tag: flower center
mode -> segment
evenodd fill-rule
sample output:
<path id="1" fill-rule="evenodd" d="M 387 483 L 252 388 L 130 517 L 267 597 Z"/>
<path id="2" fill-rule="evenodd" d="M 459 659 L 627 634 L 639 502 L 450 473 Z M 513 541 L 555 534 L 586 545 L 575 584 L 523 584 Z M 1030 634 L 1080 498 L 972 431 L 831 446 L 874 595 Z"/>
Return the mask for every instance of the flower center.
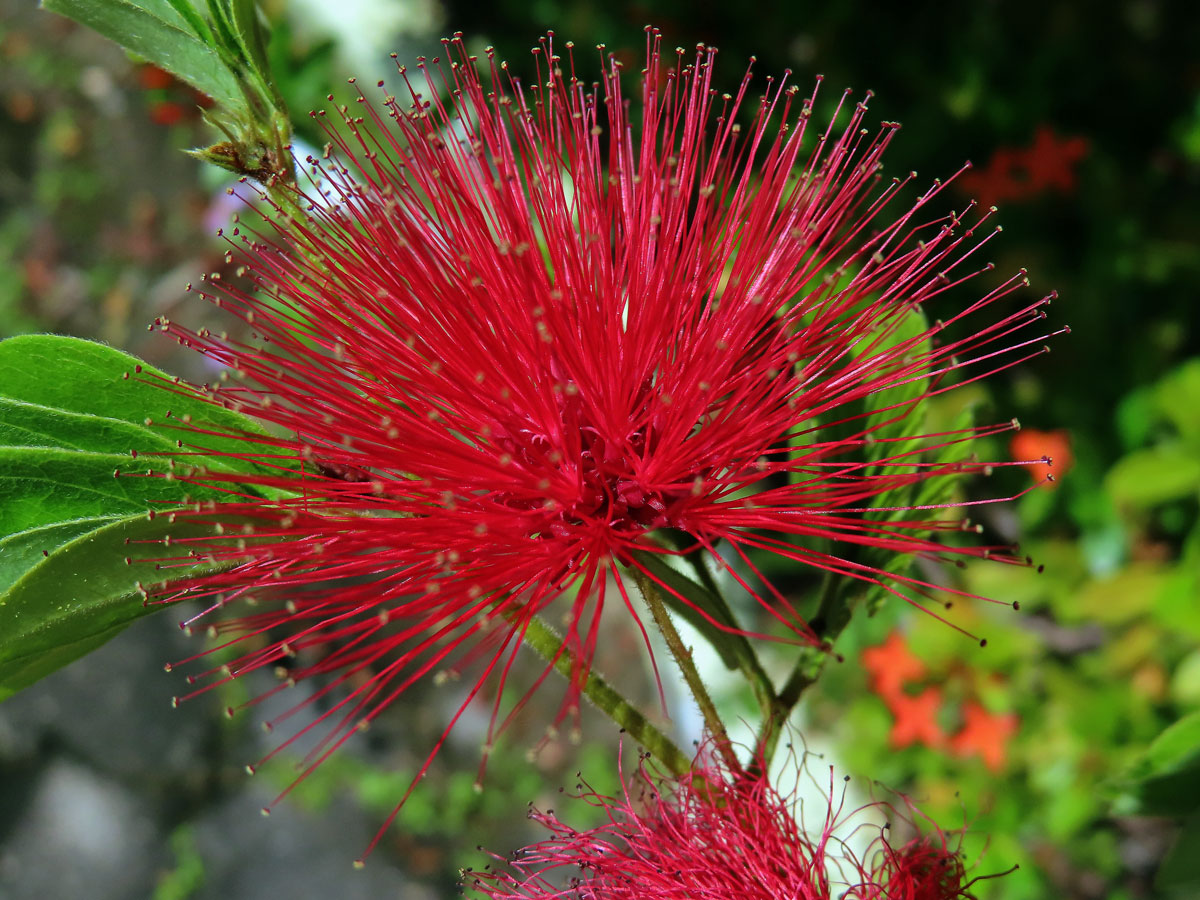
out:
<path id="1" fill-rule="evenodd" d="M 615 439 L 591 423 L 577 396 L 566 395 L 559 400 L 564 433 L 578 439 L 565 441 L 526 429 L 492 438 L 496 447 L 517 466 L 521 467 L 545 493 L 538 496 L 508 494 L 500 496 L 501 503 L 523 511 L 540 510 L 547 516 L 536 527 L 536 534 L 545 537 L 569 537 L 590 526 L 602 526 L 618 534 L 633 535 L 665 527 L 679 527 L 679 502 L 690 493 L 688 488 L 648 485 L 643 475 L 646 460 L 654 453 L 659 443 L 654 425 L 642 425 Z"/>

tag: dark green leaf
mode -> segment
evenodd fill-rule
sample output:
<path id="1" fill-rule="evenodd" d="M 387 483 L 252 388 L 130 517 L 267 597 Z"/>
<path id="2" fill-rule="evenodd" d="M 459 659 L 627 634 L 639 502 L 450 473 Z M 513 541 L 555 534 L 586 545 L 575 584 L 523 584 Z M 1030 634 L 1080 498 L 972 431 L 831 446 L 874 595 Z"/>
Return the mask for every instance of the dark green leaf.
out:
<path id="1" fill-rule="evenodd" d="M 1194 898 L 1200 894 L 1200 813 L 1193 813 L 1185 822 L 1173 845 L 1162 861 L 1155 875 L 1155 886 L 1173 898 Z"/>
<path id="2" fill-rule="evenodd" d="M 209 526 L 190 523 L 171 524 L 168 516 L 148 517 L 147 510 L 168 510 L 187 500 L 224 500 L 223 492 L 175 479 L 198 464 L 215 471 L 253 473 L 261 469 L 244 455 L 271 451 L 254 440 L 264 433 L 245 417 L 192 396 L 171 393 L 174 381 L 154 368 L 110 347 L 70 338 L 36 335 L 0 341 L 0 699 L 99 645 L 144 612 L 137 582 L 161 582 L 162 576 L 149 560 L 187 555 L 165 550 L 159 541 L 206 534 Z M 185 417 L 232 435 L 245 434 L 247 438 L 199 436 L 172 425 Z M 223 453 L 215 458 L 196 454 L 189 445 L 200 442 Z M 195 571 L 191 566 L 170 569 L 173 576 Z M 268 492 L 243 484 L 243 492 Z"/>
<path id="3" fill-rule="evenodd" d="M 1200 712 L 1194 712 L 1173 723 L 1159 735 L 1145 752 L 1127 771 L 1124 781 L 1127 786 L 1126 792 L 1135 799 L 1138 813 L 1153 815 L 1184 815 L 1195 811 L 1197 799 L 1200 795 Z"/>
<path id="4" fill-rule="evenodd" d="M 172 444 L 181 439 L 192 445 L 203 441 L 203 448 L 225 454 L 220 463 L 205 459 L 205 466 L 253 472 L 257 467 L 238 458 L 249 453 L 270 451 L 238 437 L 200 437 L 176 426 L 185 418 L 226 433 L 265 436 L 266 432 L 245 416 L 190 396 L 164 390 L 179 381 L 130 355 L 104 345 L 75 338 L 51 335 L 24 335 L 0 341 L 0 397 L 52 409 L 61 414 L 77 413 L 91 418 L 96 435 L 113 424 L 97 421 L 101 417 L 141 427 L 160 437 L 149 437 L 145 450 L 158 449 L 163 438 Z M 10 405 L 7 409 L 17 416 L 13 426 L 29 430 L 28 417 L 34 412 L 16 410 Z M 89 436 L 87 448 L 127 452 L 140 446 L 93 445 Z M 82 426 L 82 419 L 66 424 L 45 423 L 48 430 Z M 49 446 L 62 446 L 50 438 Z M 9 414 L 0 408 L 0 415 Z"/>
<path id="5" fill-rule="evenodd" d="M 168 528 L 173 539 L 207 535 L 210 527 L 192 523 L 170 526 L 162 516 L 152 521 L 145 514 L 121 517 L 98 517 L 31 529 L 0 539 L 0 668 L 0 701 L 104 643 L 139 617 L 156 609 L 144 606 L 138 584 L 155 585 L 164 579 L 155 561 L 166 556 L 180 556 L 178 549 L 167 550 L 161 542 Z M 171 570 L 194 574 L 197 568 Z"/>
<path id="6" fill-rule="evenodd" d="M 249 114 L 246 101 L 237 81 L 222 60 L 218 49 L 194 34 L 195 23 L 180 12 L 180 4 L 154 0 L 42 0 L 43 7 L 87 26 L 175 75 L 229 109 L 244 115 Z"/>

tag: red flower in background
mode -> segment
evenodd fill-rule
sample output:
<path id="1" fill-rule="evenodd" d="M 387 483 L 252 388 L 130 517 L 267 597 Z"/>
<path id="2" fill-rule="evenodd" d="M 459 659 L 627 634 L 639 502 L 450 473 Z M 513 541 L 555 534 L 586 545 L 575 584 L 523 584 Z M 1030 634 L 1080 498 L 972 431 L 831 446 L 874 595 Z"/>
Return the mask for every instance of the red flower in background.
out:
<path id="1" fill-rule="evenodd" d="M 869 674 L 873 690 L 883 698 L 889 699 L 902 695 L 904 684 L 921 679 L 927 671 L 923 662 L 910 651 L 902 633 L 893 630 L 883 644 L 865 649 L 861 654 L 861 663 Z"/>
<path id="2" fill-rule="evenodd" d="M 1002 771 L 1006 763 L 1008 742 L 1018 729 L 1019 719 L 1015 714 L 991 715 L 977 700 L 969 699 L 962 708 L 963 727 L 947 741 L 940 719 L 943 708 L 943 695 L 940 687 L 930 686 L 915 694 L 906 693 L 905 688 L 924 679 L 926 667 L 910 650 L 901 632 L 894 630 L 883 644 L 863 650 L 861 660 L 870 677 L 872 688 L 884 702 L 893 717 L 889 741 L 894 750 L 920 743 L 932 749 L 946 749 L 960 757 L 980 756 L 992 771 Z"/>
<path id="3" fill-rule="evenodd" d="M 580 799 L 603 811 L 605 821 L 598 827 L 577 831 L 551 812 L 532 811 L 529 816 L 550 832 L 550 838 L 514 853 L 509 868 L 464 872 L 464 888 L 492 900 L 503 898 L 601 900 L 749 900 L 947 900 L 970 897 L 964 866 L 945 832 L 935 827 L 921 835 L 916 820 L 920 815 L 906 799 L 907 810 L 880 801 L 847 812 L 844 795 L 836 799 L 831 778 L 827 806 L 817 823 L 806 821 L 798 794 L 781 794 L 762 777 L 730 773 L 701 759 L 692 773 L 679 779 L 659 779 L 643 765 L 632 780 L 622 779 L 622 796 L 608 797 L 581 786 Z M 863 831 L 879 831 L 860 856 L 849 845 L 862 843 Z M 894 826 L 918 836 L 893 846 L 891 835 Z M 880 828 L 880 817 L 893 821 Z"/>
<path id="4" fill-rule="evenodd" d="M 142 88 L 146 90 L 165 90 L 177 83 L 173 75 L 161 68 L 151 63 L 146 63 L 139 66 L 137 70 L 138 79 Z"/>
<path id="5" fill-rule="evenodd" d="M 1052 489 L 1057 487 L 1058 481 L 1070 468 L 1073 462 L 1069 434 L 1065 429 L 1042 431 L 1034 429 L 1024 429 L 1013 436 L 1010 442 L 1010 452 L 1014 460 L 1032 462 L 1024 462 L 1037 486 L 1045 485 Z"/>
<path id="6" fill-rule="evenodd" d="M 1086 138 L 1078 136 L 1059 138 L 1050 127 L 1043 125 L 1038 128 L 1031 146 L 1027 148 L 998 148 L 984 167 L 970 170 L 962 175 L 958 183 L 959 189 L 985 206 L 1010 202 L 1022 202 L 1051 190 L 1064 194 L 1072 192 L 1076 185 L 1075 165 L 1088 154 L 1089 144 Z"/>
<path id="7" fill-rule="evenodd" d="M 138 81 L 147 94 L 150 117 L 154 123 L 168 127 L 187 121 L 195 121 L 201 117 L 201 110 L 211 108 L 214 104 L 212 98 L 192 88 L 175 78 L 172 74 L 153 64 L 147 63 L 139 66 L 137 70 Z"/>
<path id="8" fill-rule="evenodd" d="M 665 528 L 688 534 L 695 549 L 722 549 L 746 565 L 733 574 L 791 641 L 814 638 L 788 600 L 755 573 L 751 549 L 874 583 L 915 604 L 935 587 L 916 576 L 894 576 L 851 560 L 856 545 L 941 559 L 958 553 L 1022 563 L 1001 547 L 942 547 L 935 533 L 962 530 L 962 508 L 920 509 L 886 520 L 863 517 L 896 487 L 984 470 L 984 463 L 937 461 L 947 446 L 1011 429 L 1008 423 L 905 439 L 880 437 L 914 405 L 886 399 L 890 388 L 919 382 L 929 397 L 951 389 L 946 376 L 961 368 L 972 381 L 1042 351 L 1045 300 L 1018 300 L 1019 274 L 967 304 L 947 300 L 945 291 L 991 268 L 972 259 L 994 232 L 980 216 L 929 212 L 941 182 L 891 213 L 907 180 L 880 180 L 881 157 L 897 126 L 864 136 L 865 103 L 841 106 L 834 122 L 814 137 L 809 99 L 776 80 L 741 123 L 750 74 L 733 98 L 713 90 L 713 50 L 665 60 L 650 32 L 640 123 L 629 122 L 615 63 L 594 89 L 548 41 L 534 53 L 543 70 L 527 91 L 489 56 L 484 77 L 458 37 L 416 83 L 401 69 L 408 97 L 343 109 L 323 161 L 311 160 L 316 187 L 297 198 L 312 215 L 303 220 L 279 211 L 257 229 L 235 228 L 230 237 L 246 281 L 210 283 L 208 298 L 242 321 L 244 338 L 159 324 L 227 371 L 219 385 L 169 387 L 249 412 L 270 425 L 272 437 L 249 436 L 239 454 L 261 464 L 260 476 L 224 473 L 203 422 L 184 434 L 204 467 L 177 477 L 228 492 L 228 502 L 173 510 L 179 522 L 216 523 L 222 535 L 175 540 L 180 566 L 202 558 L 221 565 L 157 592 L 158 600 L 201 600 L 213 614 L 243 600 L 256 604 L 246 615 L 212 623 L 222 645 L 243 654 L 206 674 L 215 683 L 277 666 L 286 687 L 314 674 L 331 676 L 315 695 L 349 688 L 318 720 L 329 732 L 308 759 L 314 766 L 418 680 L 478 662 L 474 685 L 450 720 L 449 731 L 489 677 L 496 681 L 489 742 L 506 721 L 499 700 L 530 618 L 554 604 L 566 625 L 561 647 L 576 659 L 558 719 L 577 716 L 603 605 L 616 602 L 636 614 L 617 567 L 643 569 L 634 552 L 678 553 L 654 537 Z M 902 340 L 899 329 L 925 306 L 938 324 Z M 822 552 L 797 538 L 828 538 L 834 550 Z M 868 459 L 864 446 L 896 446 Z"/>
<path id="9" fill-rule="evenodd" d="M 1015 714 L 991 714 L 979 702 L 969 701 L 963 711 L 965 721 L 961 731 L 951 738 L 949 746 L 955 754 L 966 757 L 979 756 L 993 773 L 1003 771 L 1007 761 L 1007 744 L 1018 730 L 1019 720 Z"/>
<path id="10" fill-rule="evenodd" d="M 895 719 L 889 737 L 892 748 L 900 749 L 918 742 L 935 749 L 943 744 L 944 736 L 938 718 L 943 702 L 942 692 L 937 687 L 930 687 L 915 696 L 899 693 L 885 700 Z"/>

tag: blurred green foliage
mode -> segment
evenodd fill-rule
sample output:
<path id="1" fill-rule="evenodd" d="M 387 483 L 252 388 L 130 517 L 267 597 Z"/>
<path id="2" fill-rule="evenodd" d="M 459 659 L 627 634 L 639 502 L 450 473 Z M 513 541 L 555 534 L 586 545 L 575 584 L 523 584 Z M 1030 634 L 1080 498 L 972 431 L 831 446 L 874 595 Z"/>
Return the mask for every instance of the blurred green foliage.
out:
<path id="1" fill-rule="evenodd" d="M 195 839 L 191 826 L 181 825 L 171 834 L 170 845 L 175 857 L 175 867 L 163 874 L 154 891 L 153 900 L 186 900 L 191 897 L 202 887 L 205 877 L 205 869 L 203 859 L 195 845 Z"/>
<path id="2" fill-rule="evenodd" d="M 1200 276 L 1200 14 L 1185 4 L 1156 0 L 1018 0 L 1001 4 L 767 3 L 756 6 L 675 0 L 505 0 L 484 4 L 446 3 L 446 31 L 463 30 L 478 47 L 491 42 L 522 71 L 534 38 L 546 27 L 575 42 L 583 69 L 601 40 L 636 71 L 648 22 L 664 29 L 668 45 L 712 41 L 723 50 L 717 79 L 732 88 L 752 54 L 761 75 L 791 68 L 803 89 L 822 71 L 827 103 L 846 85 L 878 90 L 874 115 L 905 123 L 887 159 L 891 174 L 950 175 L 969 157 L 978 165 L 959 184 L 1009 196 L 999 204 L 1005 235 L 991 246 L 999 273 L 1027 266 L 1036 290 L 1059 290 L 1052 321 L 1074 328 L 1050 354 L 970 389 L 982 422 L 1017 416 L 1031 429 L 1067 428 L 1071 460 L 1056 489 L 1040 488 L 983 518 L 991 538 L 1016 539 L 1045 571 L 981 563 L 965 571 L 967 588 L 1004 604 L 958 603 L 952 619 L 990 642 L 985 650 L 933 619 L 885 602 L 873 618 L 856 618 L 837 646 L 848 662 L 831 667 L 804 707 L 806 729 L 832 734 L 847 768 L 906 791 L 946 827 L 968 827 L 964 848 L 978 875 L 1021 863 L 1018 873 L 974 887 L 981 897 L 1143 898 L 1196 896 L 1200 820 L 1167 816 L 1194 808 L 1195 716 L 1200 709 L 1200 336 L 1195 300 Z M 184 281 L 217 264 L 222 250 L 206 238 L 223 193 L 177 150 L 209 139 L 194 116 L 160 127 L 133 62 L 80 31 L 10 0 L 0 4 L 0 336 L 43 329 L 101 337 L 185 375 L 194 363 L 144 335 L 143 324 L 179 303 Z M 941 687 L 940 725 L 948 735 L 962 727 L 968 702 L 1019 720 L 999 773 L 944 746 L 889 747 L 893 716 L 858 663 L 861 651 L 882 642 L 897 628 L 928 672 L 913 688 Z M 472 842 L 490 840 L 480 814 L 506 821 L 544 786 L 516 757 L 496 765 L 483 798 L 450 775 L 445 809 L 416 794 L 404 826 L 428 836 L 471 825 Z M 335 71 L 330 43 L 298 44 L 279 6 L 268 54 L 298 123 L 347 72 Z M 315 805 L 343 785 L 384 815 L 408 781 L 340 757 L 307 782 L 298 797 Z M 1034 159 L 1042 131 L 1087 149 L 1067 166 L 1065 179 L 1033 191 L 1028 168 L 1004 163 Z M 1008 468 L 972 488 L 978 496 L 1016 493 L 1028 485 L 1028 473 Z M 612 770 L 607 730 L 582 753 L 587 775 Z M 1168 809 L 1145 802 L 1165 777 L 1182 806 Z M 993 439 L 980 454 L 1009 459 L 1010 447 Z M 796 577 L 788 587 L 806 597 L 814 583 Z M 462 860 L 435 863 L 444 878 Z"/>
<path id="3" fill-rule="evenodd" d="M 994 712 L 1016 714 L 1020 728 L 1005 749 L 1005 766 L 999 773 L 941 747 L 890 747 L 892 716 L 881 699 L 872 695 L 863 668 L 849 663 L 832 671 L 810 699 L 808 711 L 814 729 L 835 733 L 847 765 L 892 787 L 903 786 L 947 827 L 968 822 L 967 856 L 989 847 L 980 872 L 1021 862 L 1019 873 L 977 886 L 981 897 L 1144 897 L 1159 861 L 1177 835 L 1169 818 L 1190 813 L 1200 802 L 1200 607 L 1197 603 L 1200 559 L 1199 481 L 1175 460 L 1200 460 L 1200 404 L 1193 401 L 1200 378 L 1200 358 L 1169 371 L 1158 383 L 1130 392 L 1115 409 L 1125 438 L 1124 454 L 1105 471 L 1085 480 L 1077 468 L 1066 472 L 1057 489 L 1039 488 L 1017 503 L 1025 550 L 1046 570 L 976 563 L 966 570 L 966 587 L 982 596 L 1020 602 L 1021 613 L 981 605 L 955 606 L 954 621 L 988 638 L 988 648 L 977 649 L 935 620 L 889 608 L 873 619 L 857 619 L 839 649 L 852 661 L 899 627 L 911 651 L 929 667 L 922 684 L 941 686 L 944 699 L 941 718 L 948 732 L 959 726 L 964 702 L 975 697 Z M 1200 879 L 1195 855 L 1173 862 L 1176 871 L 1160 890 Z"/>

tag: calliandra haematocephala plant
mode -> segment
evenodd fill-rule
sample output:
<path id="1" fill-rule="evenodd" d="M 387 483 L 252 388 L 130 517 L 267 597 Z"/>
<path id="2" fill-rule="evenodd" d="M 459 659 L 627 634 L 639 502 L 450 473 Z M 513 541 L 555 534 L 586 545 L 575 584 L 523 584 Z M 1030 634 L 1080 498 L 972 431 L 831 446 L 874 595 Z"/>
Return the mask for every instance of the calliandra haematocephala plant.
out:
<path id="1" fill-rule="evenodd" d="M 231 320 L 229 335 L 159 319 L 158 327 L 207 357 L 221 375 L 212 385 L 165 385 L 253 415 L 271 429 L 245 442 L 259 475 L 206 469 L 205 423 L 180 426 L 196 467 L 173 477 L 225 493 L 225 503 L 200 502 L 168 510 L 177 520 L 216 524 L 217 534 L 174 541 L 163 564 L 176 580 L 147 590 L 151 602 L 202 601 L 197 619 L 218 637 L 226 662 L 191 678 L 199 691 L 259 668 L 277 669 L 280 692 L 303 679 L 325 675 L 293 710 L 319 696 L 329 705 L 299 731 L 323 734 L 306 759 L 311 769 L 421 679 L 468 670 L 472 681 L 425 766 L 486 683 L 495 697 L 485 750 L 516 711 L 501 704 L 514 659 L 540 613 L 553 606 L 565 627 L 550 658 L 570 675 L 554 725 L 577 718 L 606 603 L 640 616 L 622 573 L 695 613 L 719 631 L 813 645 L 821 640 L 791 602 L 757 568 L 762 553 L 872 584 L 925 609 L 938 585 L 855 559 L 863 547 L 935 560 L 984 556 L 1024 565 L 1009 547 L 939 539 L 966 530 L 964 501 L 893 510 L 895 491 L 985 471 L 961 445 L 1017 427 L 1015 422 L 894 436 L 918 403 L 1042 353 L 1046 298 L 1025 299 L 1023 271 L 963 303 L 955 289 L 990 269 L 979 249 L 995 235 L 988 209 L 940 210 L 944 182 L 911 196 L 913 177 L 885 178 L 881 160 L 899 126 L 866 127 L 867 105 L 843 95 L 827 124 L 813 123 L 815 97 L 777 78 L 754 100 L 749 70 L 732 96 L 715 88 L 713 48 L 664 55 L 658 33 L 650 30 L 637 107 L 623 96 L 621 65 L 610 57 L 594 85 L 548 36 L 534 52 L 537 80 L 526 87 L 489 53 L 481 63 L 457 36 L 445 42 L 445 56 L 400 72 L 404 93 L 316 114 L 330 140 L 289 208 L 264 191 L 261 222 L 226 233 L 237 272 L 198 287 Z M 704 551 L 763 607 L 761 633 L 718 619 L 646 560 Z M 200 559 L 211 565 L 196 575 L 178 568 Z M 514 704 L 520 709 L 545 673 Z"/>

